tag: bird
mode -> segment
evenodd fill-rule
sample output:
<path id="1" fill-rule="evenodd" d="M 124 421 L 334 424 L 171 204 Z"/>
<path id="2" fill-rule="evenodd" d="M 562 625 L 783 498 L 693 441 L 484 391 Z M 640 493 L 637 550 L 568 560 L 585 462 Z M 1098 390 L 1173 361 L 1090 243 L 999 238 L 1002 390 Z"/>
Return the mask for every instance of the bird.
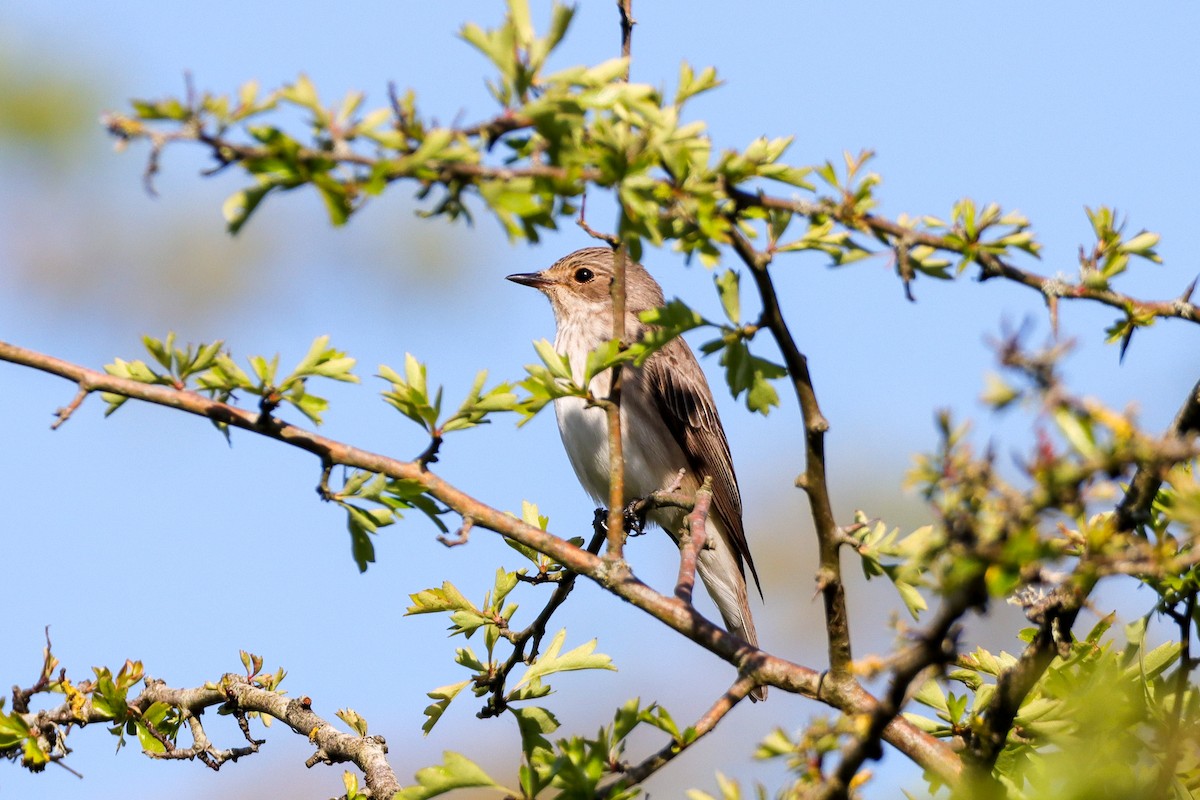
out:
<path id="1" fill-rule="evenodd" d="M 678 483 L 680 490 L 694 493 L 708 476 L 712 482 L 712 501 L 706 524 L 706 545 L 697 558 L 697 572 L 718 609 L 728 631 L 756 648 L 758 640 L 748 599 L 746 572 L 747 565 L 761 597 L 761 586 L 744 531 L 741 498 L 728 442 L 706 377 L 689 345 L 679 336 L 648 357 L 641 366 L 623 365 L 620 404 L 626 504 Z M 537 289 L 549 299 L 556 322 L 555 350 L 568 358 L 576 383 L 583 380 L 587 353 L 612 337 L 613 306 L 610 294 L 615 251 L 605 247 L 590 247 L 571 252 L 543 271 L 508 275 L 510 281 Z M 604 409 L 575 396 L 555 399 L 554 406 L 560 433 L 569 460 L 583 489 L 601 506 L 609 502 L 608 422 Z M 643 266 L 627 258 L 625 272 L 625 340 L 638 341 L 654 328 L 638 315 L 664 305 L 663 290 Z M 658 507 L 649 511 L 646 520 L 659 526 L 677 541 L 687 513 L 683 509 Z M 611 369 L 594 376 L 588 388 L 594 398 L 607 398 L 612 383 Z M 754 700 L 765 698 L 765 687 L 758 687 L 750 694 Z"/>

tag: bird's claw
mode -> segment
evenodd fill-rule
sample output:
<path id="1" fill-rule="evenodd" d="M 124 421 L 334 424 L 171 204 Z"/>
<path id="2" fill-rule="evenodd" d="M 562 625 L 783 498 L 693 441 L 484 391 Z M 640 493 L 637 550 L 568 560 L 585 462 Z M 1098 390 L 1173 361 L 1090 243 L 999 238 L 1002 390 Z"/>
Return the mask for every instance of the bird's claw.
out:
<path id="1" fill-rule="evenodd" d="M 634 537 L 643 535 L 646 531 L 646 513 L 644 509 L 644 505 L 641 500 L 635 500 L 628 504 L 623 511 L 624 522 L 626 537 Z M 595 512 L 594 524 L 607 533 L 608 528 L 607 509 L 597 508 Z"/>
<path id="2" fill-rule="evenodd" d="M 624 517 L 627 535 L 631 537 L 643 535 L 645 533 L 646 521 L 646 506 L 642 499 L 637 499 L 628 503 L 624 510 Z"/>

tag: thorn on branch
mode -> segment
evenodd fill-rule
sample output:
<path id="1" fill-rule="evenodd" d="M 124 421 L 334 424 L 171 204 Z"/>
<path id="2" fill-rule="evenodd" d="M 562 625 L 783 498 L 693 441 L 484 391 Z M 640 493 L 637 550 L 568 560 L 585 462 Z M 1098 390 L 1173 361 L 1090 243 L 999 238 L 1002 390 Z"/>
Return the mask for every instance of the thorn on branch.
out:
<path id="1" fill-rule="evenodd" d="M 76 777 L 82 780 L 84 775 L 61 761 L 61 756 L 53 756 L 50 761 Z"/>
<path id="2" fill-rule="evenodd" d="M 1133 334 L 1136 328 L 1131 325 L 1122 337 L 1119 352 L 1119 363 L 1123 363 L 1126 352 L 1131 342 Z"/>
<path id="3" fill-rule="evenodd" d="M 1200 279 L 1200 274 L 1195 278 L 1194 278 L 1181 295 L 1178 302 L 1185 304 L 1189 304 Z"/>
<path id="4" fill-rule="evenodd" d="M 443 534 L 437 535 L 437 540 L 448 548 L 464 545 L 468 543 L 470 532 L 474 524 L 474 519 L 467 515 L 453 538 L 447 536 Z"/>
<path id="5" fill-rule="evenodd" d="M 600 232 L 590 227 L 586 220 L 586 205 L 587 197 L 586 192 L 581 196 L 579 215 L 577 219 L 577 225 L 593 238 L 606 242 L 615 250 L 620 246 L 620 241 L 618 237 L 614 235 Z"/>
<path id="6" fill-rule="evenodd" d="M 388 96 L 394 118 L 394 128 L 399 132 L 403 133 L 409 127 L 410 121 L 404 110 L 400 100 L 396 83 L 393 81 L 389 81 L 388 86 Z"/>
<path id="7" fill-rule="evenodd" d="M 908 237 L 902 237 L 895 243 L 896 265 L 896 271 L 902 282 L 905 298 L 912 303 L 916 302 L 912 289 L 912 285 L 915 279 L 915 272 L 909 258 L 909 250 L 911 243 Z"/>
<path id="8" fill-rule="evenodd" d="M 192 72 L 184 69 L 183 76 L 185 87 L 185 96 L 187 108 L 194 114 L 197 112 L 196 92 Z"/>

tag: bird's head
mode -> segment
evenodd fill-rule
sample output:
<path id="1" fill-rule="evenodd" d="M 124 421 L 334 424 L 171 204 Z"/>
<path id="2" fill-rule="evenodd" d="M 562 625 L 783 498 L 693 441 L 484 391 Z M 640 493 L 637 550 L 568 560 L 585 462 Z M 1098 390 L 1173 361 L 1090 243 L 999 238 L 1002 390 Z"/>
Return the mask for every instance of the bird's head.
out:
<path id="1" fill-rule="evenodd" d="M 548 268 L 540 272 L 507 275 L 508 280 L 535 288 L 544 293 L 551 302 L 556 317 L 559 321 L 579 315 L 611 315 L 610 289 L 613 277 L 614 250 L 604 247 L 592 247 L 576 251 L 560 259 Z M 626 265 L 626 313 L 635 314 L 661 306 L 664 302 L 661 288 L 641 265 L 627 260 Z"/>

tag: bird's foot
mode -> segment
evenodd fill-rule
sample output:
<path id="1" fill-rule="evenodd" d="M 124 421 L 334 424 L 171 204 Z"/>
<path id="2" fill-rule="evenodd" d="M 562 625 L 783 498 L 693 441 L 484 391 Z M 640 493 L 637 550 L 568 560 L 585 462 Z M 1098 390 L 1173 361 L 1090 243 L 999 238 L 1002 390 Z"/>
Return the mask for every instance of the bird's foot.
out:
<path id="1" fill-rule="evenodd" d="M 629 537 L 644 535 L 647 521 L 646 517 L 647 511 L 645 502 L 641 498 L 633 500 L 624 508 L 624 518 L 627 534 Z"/>
<path id="2" fill-rule="evenodd" d="M 646 531 L 646 512 L 642 500 L 635 500 L 626 506 L 623 512 L 626 537 L 634 537 L 643 535 Z M 594 527 L 607 533 L 608 528 L 607 509 L 597 508 L 595 512 Z"/>

